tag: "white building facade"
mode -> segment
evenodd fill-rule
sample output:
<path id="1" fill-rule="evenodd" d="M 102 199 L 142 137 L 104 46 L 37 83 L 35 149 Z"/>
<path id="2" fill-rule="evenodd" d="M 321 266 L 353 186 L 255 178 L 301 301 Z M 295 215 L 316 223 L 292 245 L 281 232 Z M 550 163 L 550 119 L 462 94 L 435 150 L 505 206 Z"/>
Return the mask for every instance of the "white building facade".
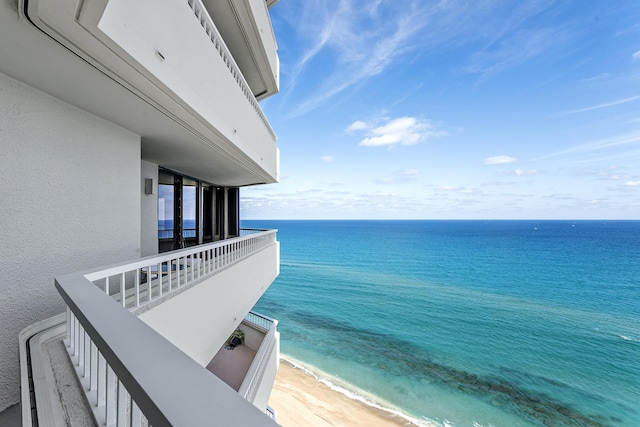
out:
<path id="1" fill-rule="evenodd" d="M 3 182 L 0 200 L 0 221 L 4 230 L 0 250 L 0 411 L 22 400 L 23 418 L 33 416 L 46 399 L 27 405 L 29 382 L 42 384 L 24 357 L 39 344 L 28 340 L 50 327 L 58 330 L 37 342 L 63 340 L 97 421 L 120 425 L 179 423 L 221 416 L 215 409 L 232 408 L 260 424 L 277 366 L 279 340 L 275 320 L 248 313 L 279 273 L 279 244 L 274 230 L 240 230 L 239 193 L 243 186 L 278 182 L 279 158 L 276 137 L 257 102 L 278 92 L 279 70 L 277 48 L 268 12 L 274 0 L 0 0 L 0 176 Z M 236 329 L 260 330 L 264 340 L 253 343 L 256 358 L 240 388 L 233 393 L 205 368 L 224 346 L 230 334 Z M 165 394 L 173 387 L 185 388 L 183 399 L 209 407 L 187 410 L 184 403 L 168 404 Z M 139 359 L 163 353 L 171 367 L 139 367 Z M 52 403 L 53 413 L 68 410 L 63 403 Z M 159 380 L 168 369 L 180 373 L 166 376 L 166 384 Z"/>

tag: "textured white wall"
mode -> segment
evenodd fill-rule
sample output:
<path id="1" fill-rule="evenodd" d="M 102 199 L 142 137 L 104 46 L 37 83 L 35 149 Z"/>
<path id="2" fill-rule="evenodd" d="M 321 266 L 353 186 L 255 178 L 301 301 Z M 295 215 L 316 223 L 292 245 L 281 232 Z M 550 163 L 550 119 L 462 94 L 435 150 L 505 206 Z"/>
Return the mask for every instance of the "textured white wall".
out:
<path id="1" fill-rule="evenodd" d="M 140 247 L 140 138 L 111 123 L 91 115 L 0 73 L 0 410 L 19 401 L 19 386 L 18 333 L 21 329 L 35 322 L 63 312 L 64 306 L 54 287 L 53 277 L 62 274 L 139 257 Z"/>
<path id="2" fill-rule="evenodd" d="M 203 366 L 207 365 L 229 336 L 277 276 L 279 272 L 279 243 L 277 242 L 258 253 L 222 271 L 214 276 L 138 316 L 147 324 Z"/>
<path id="3" fill-rule="evenodd" d="M 143 160 L 141 163 L 141 256 L 146 256 L 158 254 L 158 165 Z M 153 194 L 149 195 L 145 194 L 145 179 L 150 177 L 153 181 Z"/>

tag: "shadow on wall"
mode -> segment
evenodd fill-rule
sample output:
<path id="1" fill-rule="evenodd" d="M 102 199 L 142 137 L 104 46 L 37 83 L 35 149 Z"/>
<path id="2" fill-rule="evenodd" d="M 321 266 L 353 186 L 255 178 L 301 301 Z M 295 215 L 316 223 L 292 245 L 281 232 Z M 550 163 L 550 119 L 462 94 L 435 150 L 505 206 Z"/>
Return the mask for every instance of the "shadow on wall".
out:
<path id="1" fill-rule="evenodd" d="M 0 413 L 0 426 L 7 427 L 22 427 L 21 414 L 21 407 L 20 402 L 8 408 Z"/>

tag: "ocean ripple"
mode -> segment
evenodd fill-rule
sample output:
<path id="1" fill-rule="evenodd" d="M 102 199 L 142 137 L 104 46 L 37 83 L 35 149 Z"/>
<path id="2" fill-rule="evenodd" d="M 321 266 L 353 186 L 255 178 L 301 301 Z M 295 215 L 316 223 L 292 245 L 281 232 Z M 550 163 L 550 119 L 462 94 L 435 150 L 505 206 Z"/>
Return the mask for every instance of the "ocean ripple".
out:
<path id="1" fill-rule="evenodd" d="M 528 390 L 502 378 L 494 376 L 480 375 L 443 364 L 438 362 L 424 350 L 411 343 L 386 335 L 373 332 L 320 316 L 299 312 L 288 313 L 289 317 L 299 323 L 313 329 L 320 327 L 331 332 L 334 339 L 331 347 L 335 353 L 339 353 L 341 348 L 358 348 L 358 352 L 367 355 L 363 362 L 373 354 L 379 355 L 374 363 L 378 369 L 397 371 L 397 375 L 421 376 L 431 382 L 480 398 L 494 406 L 527 419 L 536 424 L 547 426 L 586 427 L 606 427 L 612 425 L 599 417 L 586 415 L 568 405 L 536 391 Z"/>

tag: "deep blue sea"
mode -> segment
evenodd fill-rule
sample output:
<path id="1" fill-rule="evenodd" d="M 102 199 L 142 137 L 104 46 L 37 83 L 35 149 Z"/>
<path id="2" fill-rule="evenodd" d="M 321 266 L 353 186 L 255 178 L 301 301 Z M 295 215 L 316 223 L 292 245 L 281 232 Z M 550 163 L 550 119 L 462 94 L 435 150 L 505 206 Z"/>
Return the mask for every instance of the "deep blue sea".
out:
<path id="1" fill-rule="evenodd" d="M 282 355 L 300 363 L 337 386 L 418 419 L 444 426 L 640 426 L 640 221 L 242 221 L 242 227 L 277 228 L 281 249 L 281 273 L 254 310 L 279 320 Z"/>

